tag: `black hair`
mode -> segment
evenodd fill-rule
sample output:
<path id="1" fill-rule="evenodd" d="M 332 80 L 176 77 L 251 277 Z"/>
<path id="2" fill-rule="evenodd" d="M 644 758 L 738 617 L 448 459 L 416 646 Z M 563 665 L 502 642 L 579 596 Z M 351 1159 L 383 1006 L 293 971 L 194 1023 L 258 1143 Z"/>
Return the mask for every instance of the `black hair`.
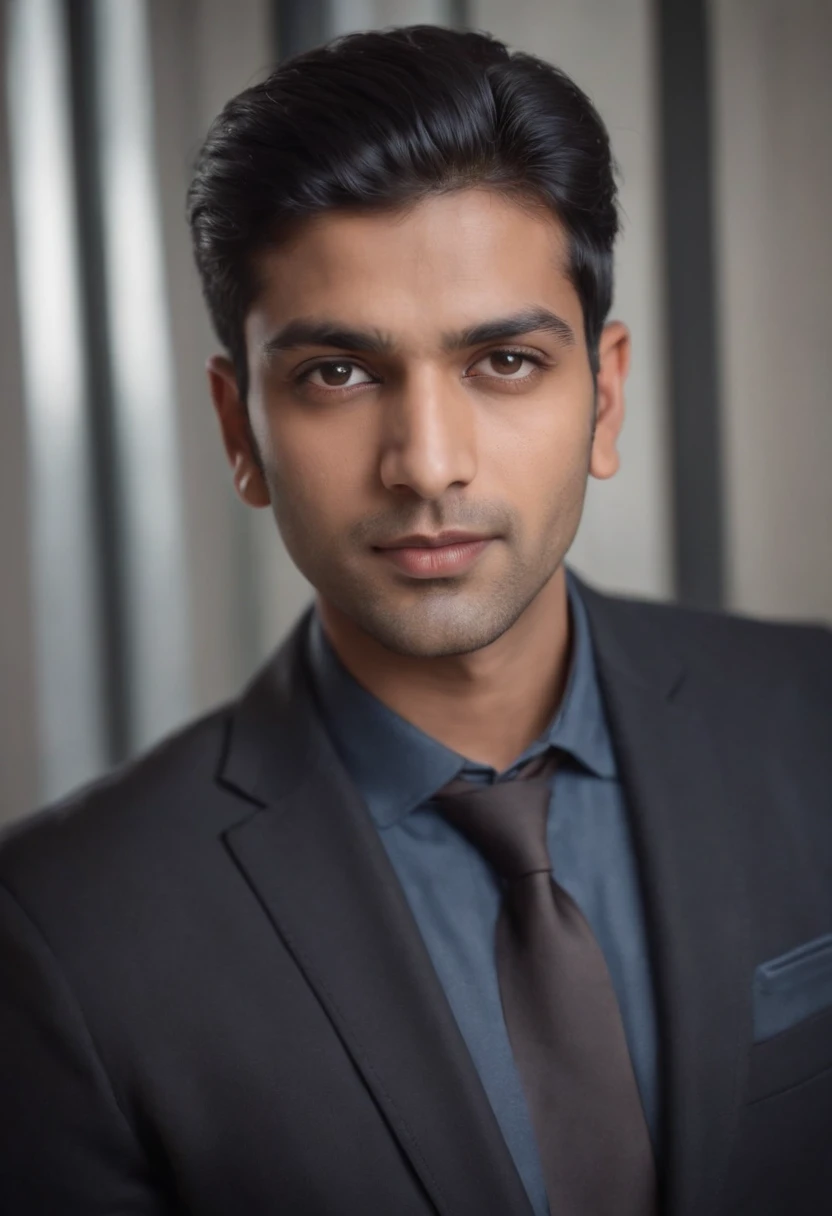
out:
<path id="1" fill-rule="evenodd" d="M 241 400 L 247 397 L 248 375 L 243 325 L 258 290 L 254 258 L 300 220 L 334 209 L 383 209 L 403 205 L 435 192 L 483 184 L 549 208 L 565 228 L 569 243 L 569 272 L 582 304 L 586 339 L 594 372 L 600 334 L 612 300 L 614 240 L 618 229 L 614 168 L 606 128 L 589 99 L 563 72 L 531 55 L 513 52 L 489 35 L 428 26 L 351 34 L 283 62 L 265 80 L 230 100 L 213 124 L 200 153 L 188 197 L 189 222 L 204 294 L 217 335 L 233 360 Z"/>

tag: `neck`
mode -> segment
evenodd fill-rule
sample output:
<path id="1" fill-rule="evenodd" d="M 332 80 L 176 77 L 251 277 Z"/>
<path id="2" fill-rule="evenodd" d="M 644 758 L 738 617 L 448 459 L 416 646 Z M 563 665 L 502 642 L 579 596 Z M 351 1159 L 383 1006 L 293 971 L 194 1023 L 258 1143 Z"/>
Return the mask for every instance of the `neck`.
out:
<path id="1" fill-rule="evenodd" d="M 570 645 L 568 601 L 564 571 L 560 568 L 510 629 L 490 645 L 469 654 L 431 659 L 397 654 L 378 643 L 330 603 L 319 597 L 318 608 L 325 631 L 339 658 L 355 679 L 389 708 L 449 748 L 472 760 L 503 770 L 544 731 L 562 698 L 567 676 Z"/>

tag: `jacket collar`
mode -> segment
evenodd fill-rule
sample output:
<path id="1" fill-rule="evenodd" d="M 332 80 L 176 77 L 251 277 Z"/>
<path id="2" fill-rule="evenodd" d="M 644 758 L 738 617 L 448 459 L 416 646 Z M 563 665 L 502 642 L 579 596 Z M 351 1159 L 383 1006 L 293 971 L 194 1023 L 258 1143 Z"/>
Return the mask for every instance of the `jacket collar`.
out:
<path id="1" fill-rule="evenodd" d="M 329 643 L 317 613 L 312 612 L 307 641 L 307 654 L 313 692 L 328 734 L 349 775 L 365 799 L 376 826 L 382 830 L 400 821 L 464 769 L 487 779 L 496 779 L 496 770 L 470 762 L 384 705 L 348 672 Z M 571 627 L 571 654 L 569 674 L 561 704 L 542 735 L 509 765 L 508 774 L 549 746 L 565 751 L 581 766 L 598 777 L 615 779 L 616 765 L 597 679 L 587 614 L 572 575 L 568 581 Z"/>

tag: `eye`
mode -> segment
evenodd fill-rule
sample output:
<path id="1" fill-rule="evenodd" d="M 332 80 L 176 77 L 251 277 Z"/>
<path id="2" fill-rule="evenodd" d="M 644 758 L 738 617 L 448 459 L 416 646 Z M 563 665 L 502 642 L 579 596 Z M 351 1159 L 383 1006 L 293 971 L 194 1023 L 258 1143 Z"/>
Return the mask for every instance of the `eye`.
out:
<path id="1" fill-rule="evenodd" d="M 469 374 L 489 376 L 506 380 L 522 380 L 530 377 L 541 367 L 541 361 L 524 352 L 511 350 L 499 350 L 491 352 L 479 360 L 470 370 Z"/>
<path id="2" fill-rule="evenodd" d="M 300 379 L 301 383 L 310 383 L 316 387 L 328 389 L 352 387 L 362 384 L 373 382 L 372 378 L 364 369 L 346 359 L 337 359 L 318 364 L 301 375 Z"/>

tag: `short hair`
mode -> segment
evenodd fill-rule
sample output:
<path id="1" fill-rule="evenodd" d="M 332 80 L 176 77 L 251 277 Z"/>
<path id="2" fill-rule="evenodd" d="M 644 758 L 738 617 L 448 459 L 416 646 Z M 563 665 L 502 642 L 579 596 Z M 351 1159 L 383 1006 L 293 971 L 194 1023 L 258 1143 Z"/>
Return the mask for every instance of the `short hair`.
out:
<path id="1" fill-rule="evenodd" d="M 200 152 L 188 196 L 188 214 L 197 266 L 214 329 L 233 362 L 241 399 L 246 399 L 249 384 L 243 324 L 259 290 L 254 259 L 299 221 L 328 211 L 392 209 L 433 194 L 481 184 L 548 208 L 562 224 L 568 238 L 568 271 L 582 305 L 586 341 L 594 373 L 601 331 L 612 301 L 613 246 L 618 227 L 614 170 L 607 130 L 590 100 L 566 74 L 532 55 L 514 52 L 489 35 L 426 25 L 349 34 L 283 62 L 263 81 L 230 100 L 212 126 Z"/>

